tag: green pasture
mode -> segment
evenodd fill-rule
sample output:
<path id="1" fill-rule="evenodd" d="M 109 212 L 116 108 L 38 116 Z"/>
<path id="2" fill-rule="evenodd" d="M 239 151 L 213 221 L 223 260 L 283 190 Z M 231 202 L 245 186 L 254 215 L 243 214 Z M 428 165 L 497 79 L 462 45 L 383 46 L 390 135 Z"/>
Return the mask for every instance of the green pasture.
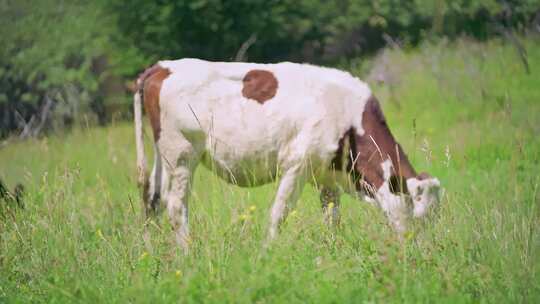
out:
<path id="1" fill-rule="evenodd" d="M 287 220 L 278 239 L 267 250 L 263 248 L 270 207 L 277 184 L 245 189 L 226 184 L 201 167 L 196 174 L 190 209 L 192 244 L 190 254 L 183 257 L 176 245 L 165 213 L 158 224 L 150 224 L 150 240 L 146 246 L 143 237 L 143 215 L 136 183 L 134 133 L 132 123 L 116 122 L 105 128 L 78 127 L 70 132 L 22 142 L 12 140 L 0 149 L 0 176 L 11 189 L 18 182 L 26 187 L 23 210 L 0 200 L 0 303 L 172 303 L 176 302 L 251 303 L 388 303 L 478 303 L 540 303 L 540 45 L 537 40 L 525 40 L 530 70 L 528 75 L 515 47 L 498 41 L 480 44 L 465 40 L 452 43 L 425 44 L 414 50 L 386 50 L 384 60 L 350 61 L 342 66 L 363 78 L 376 62 L 388 62 L 386 73 L 393 77 L 389 85 L 372 82 L 373 90 L 382 102 L 390 127 L 418 171 L 427 171 L 439 178 L 445 191 L 437 217 L 413 224 L 403 243 L 396 238 L 380 209 L 346 196 L 342 198 L 342 227 L 336 231 L 324 226 L 318 194 L 307 185 L 296 209 Z"/>

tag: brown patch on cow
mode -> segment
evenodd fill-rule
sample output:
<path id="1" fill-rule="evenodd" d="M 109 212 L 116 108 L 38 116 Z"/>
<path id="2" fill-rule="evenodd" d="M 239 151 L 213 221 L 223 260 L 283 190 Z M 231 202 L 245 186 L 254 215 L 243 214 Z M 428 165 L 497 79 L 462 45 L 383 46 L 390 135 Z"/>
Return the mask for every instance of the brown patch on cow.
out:
<path id="1" fill-rule="evenodd" d="M 342 171 L 347 171 L 353 173 L 356 171 L 352 170 L 354 158 L 357 154 L 356 145 L 356 131 L 354 128 L 350 128 L 345 132 L 339 140 L 338 144 L 338 148 L 335 153 L 335 155 L 331 162 L 331 168 L 335 170 Z"/>
<path id="2" fill-rule="evenodd" d="M 157 142 L 160 136 L 161 127 L 160 122 L 160 103 L 159 99 L 161 90 L 162 82 L 172 73 L 167 69 L 162 67 L 157 64 L 145 70 L 139 77 L 137 81 L 137 86 L 139 91 L 142 91 L 143 102 L 145 111 L 149 117 L 155 141 Z"/>
<path id="3" fill-rule="evenodd" d="M 405 180 L 412 177 L 416 177 L 416 173 L 400 145 L 395 140 L 388 126 L 378 101 L 374 96 L 371 96 L 366 103 L 364 111 L 362 115 L 362 126 L 365 132 L 362 136 L 356 135 L 356 151 L 360 152 L 355 166 L 362 179 L 375 189 L 368 189 L 367 193 L 372 195 L 372 191 L 380 188 L 384 182 L 384 173 L 381 165 L 386 159 L 391 159 L 393 167 L 392 174 L 390 181 L 392 191 L 401 192 L 406 192 L 406 184 Z M 367 188 L 360 183 L 358 187 Z"/>
<path id="4" fill-rule="evenodd" d="M 277 90 L 278 86 L 278 82 L 276 78 L 272 72 L 264 70 L 252 70 L 247 73 L 243 79 L 243 84 L 242 95 L 247 98 L 253 99 L 262 104 L 276 95 Z"/>
<path id="5" fill-rule="evenodd" d="M 142 91 L 144 88 L 144 83 L 146 79 L 157 72 L 161 69 L 163 69 L 159 64 L 155 64 L 150 67 L 145 69 L 142 73 L 139 74 L 136 81 L 135 82 L 134 86 L 130 86 L 135 88 L 135 92 Z"/>

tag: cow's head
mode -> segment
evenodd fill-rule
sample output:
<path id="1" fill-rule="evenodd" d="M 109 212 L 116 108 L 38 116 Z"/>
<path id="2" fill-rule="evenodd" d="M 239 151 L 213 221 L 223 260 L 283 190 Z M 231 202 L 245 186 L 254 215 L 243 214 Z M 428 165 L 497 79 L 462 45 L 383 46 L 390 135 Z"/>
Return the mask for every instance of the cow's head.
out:
<path id="1" fill-rule="evenodd" d="M 385 211 L 394 227 L 399 232 L 403 232 L 406 226 L 407 218 L 411 215 L 416 218 L 425 216 L 434 206 L 438 205 L 440 188 L 440 183 L 438 179 L 432 177 L 425 173 L 417 174 L 400 145 L 395 140 L 389 128 L 380 106 L 376 98 L 372 96 L 367 100 L 362 116 L 362 125 L 363 133 L 356 132 L 350 137 L 351 147 L 350 155 L 357 155 L 354 159 L 354 172 L 359 178 L 359 182 L 356 186 L 357 190 L 365 193 L 364 197 L 368 200 L 377 202 Z M 412 200 L 412 204 L 407 203 Z"/>
<path id="2" fill-rule="evenodd" d="M 422 217 L 426 215 L 430 209 L 436 208 L 440 199 L 440 183 L 438 179 L 433 177 L 426 173 L 421 173 L 416 177 L 407 179 L 407 188 L 413 203 L 413 210 L 412 215 L 416 218 Z"/>

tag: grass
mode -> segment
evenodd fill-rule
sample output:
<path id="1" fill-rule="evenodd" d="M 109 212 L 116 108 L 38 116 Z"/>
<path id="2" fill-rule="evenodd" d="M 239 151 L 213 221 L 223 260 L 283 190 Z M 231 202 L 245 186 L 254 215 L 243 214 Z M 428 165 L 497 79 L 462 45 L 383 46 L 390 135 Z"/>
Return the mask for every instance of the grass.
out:
<path id="1" fill-rule="evenodd" d="M 347 197 L 342 198 L 343 228 L 334 234 L 324 225 L 316 191 L 307 186 L 301 198 L 297 210 L 287 221 L 277 241 L 266 252 L 261 246 L 266 234 L 267 219 L 276 184 L 250 189 L 242 189 L 227 185 L 202 168 L 197 171 L 190 215 L 193 242 L 190 255 L 182 256 L 175 245 L 168 221 L 164 215 L 160 225 L 151 225 L 151 240 L 148 248 L 144 245 L 141 207 L 135 183 L 135 153 L 132 124 L 123 123 L 104 128 L 81 128 L 70 133 L 31 141 L 13 143 L 0 150 L 0 176 L 11 186 L 23 182 L 27 189 L 25 210 L 3 206 L 0 227 L 0 302 L 15 303 L 40 302 L 105 302 L 109 303 L 190 302 L 344 302 L 446 302 L 450 303 L 487 302 L 540 302 L 540 136 L 540 46 L 535 39 L 525 41 L 532 73 L 526 74 L 513 48 L 497 41 L 481 44 L 463 41 L 452 44 L 426 45 L 411 51 L 392 50 L 385 53 L 396 76 L 391 86 L 374 85 L 374 91 L 384 103 L 384 110 L 394 133 L 419 171 L 426 170 L 440 179 L 446 190 L 438 218 L 415 224 L 404 243 L 398 242 L 379 209 Z"/>

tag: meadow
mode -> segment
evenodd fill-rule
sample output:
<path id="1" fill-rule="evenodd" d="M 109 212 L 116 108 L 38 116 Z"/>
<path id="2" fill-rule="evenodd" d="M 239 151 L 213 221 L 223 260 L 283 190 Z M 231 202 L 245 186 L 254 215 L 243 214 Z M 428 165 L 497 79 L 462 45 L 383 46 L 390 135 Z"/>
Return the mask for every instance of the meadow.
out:
<path id="1" fill-rule="evenodd" d="M 24 210 L 0 201 L 0 303 L 95 303 L 207 302 L 314 303 L 403 302 L 408 303 L 540 303 L 540 45 L 537 37 L 524 40 L 530 67 L 528 74 L 513 45 L 496 40 L 481 44 L 464 39 L 453 42 L 427 43 L 413 50 L 390 49 L 371 61 L 352 60 L 341 65 L 363 79 L 374 66 L 381 67 L 388 84 L 370 80 L 375 93 L 381 101 L 391 129 L 418 171 L 427 171 L 439 178 L 445 190 L 437 216 L 414 224 L 401 243 L 390 229 L 381 209 L 346 196 L 341 197 L 342 225 L 337 231 L 324 225 L 317 191 L 307 185 L 296 209 L 289 217 L 276 241 L 267 249 L 263 249 L 269 210 L 276 187 L 276 183 L 256 188 L 244 189 L 226 184 L 201 167 L 197 170 L 190 210 L 192 245 L 188 257 L 178 251 L 165 213 L 158 223 L 148 225 L 151 237 L 147 245 L 143 240 L 144 217 L 136 184 L 134 133 L 131 122 L 116 122 L 105 128 L 81 126 L 69 132 L 21 142 L 11 141 L 0 149 L 0 177 L 11 187 L 22 182 L 26 188 Z"/>

